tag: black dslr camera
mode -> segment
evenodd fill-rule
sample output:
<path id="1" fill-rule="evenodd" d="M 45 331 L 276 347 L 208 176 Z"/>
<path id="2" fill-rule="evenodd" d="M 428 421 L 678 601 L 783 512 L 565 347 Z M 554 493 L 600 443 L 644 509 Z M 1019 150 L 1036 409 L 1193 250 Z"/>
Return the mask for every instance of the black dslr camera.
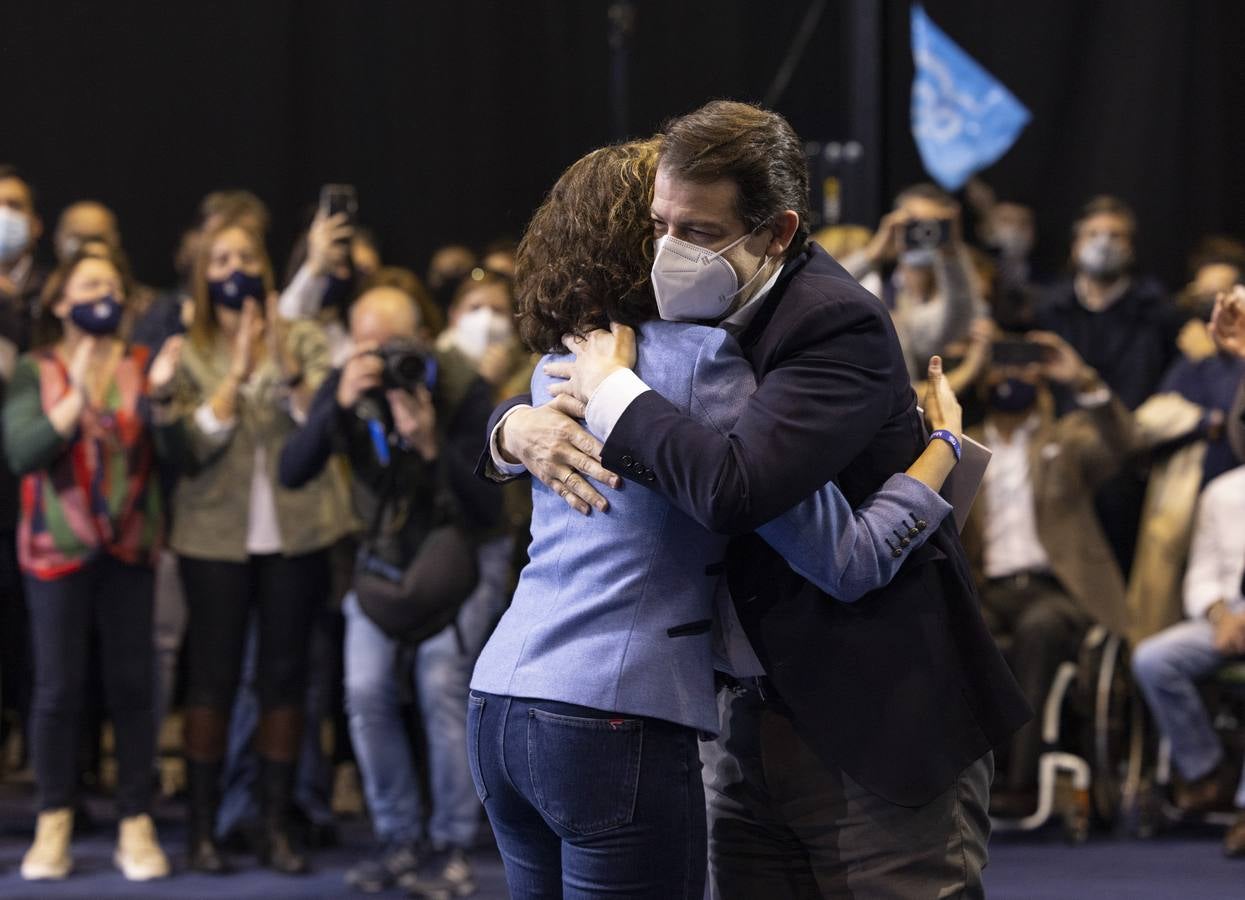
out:
<path id="1" fill-rule="evenodd" d="M 435 388 L 437 377 L 437 361 L 433 356 L 424 352 L 411 340 L 395 340 L 388 342 L 373 352 L 383 361 L 382 383 L 385 390 L 396 389 L 413 392 L 420 384 L 431 390 Z"/>
<path id="2" fill-rule="evenodd" d="M 904 226 L 903 237 L 904 247 L 910 249 L 936 249 L 948 243 L 950 239 L 950 229 L 951 223 L 949 219 L 917 219 L 909 222 Z"/>
<path id="3" fill-rule="evenodd" d="M 422 350 L 415 342 L 404 339 L 395 339 L 370 352 L 383 362 L 382 383 L 380 387 L 365 392 L 354 405 L 354 415 L 367 425 L 382 465 L 388 465 L 388 452 L 385 439 L 393 430 L 393 418 L 385 392 L 392 389 L 414 392 L 421 384 L 433 392 L 437 379 L 437 362 L 434 356 Z"/>

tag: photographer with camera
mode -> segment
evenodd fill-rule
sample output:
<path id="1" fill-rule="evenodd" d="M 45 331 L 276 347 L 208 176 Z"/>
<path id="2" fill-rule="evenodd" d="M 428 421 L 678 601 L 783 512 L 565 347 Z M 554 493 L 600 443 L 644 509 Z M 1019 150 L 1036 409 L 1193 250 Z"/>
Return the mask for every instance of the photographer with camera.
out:
<path id="1" fill-rule="evenodd" d="M 896 197 L 894 210 L 883 217 L 869 245 L 843 260 L 844 269 L 884 302 L 891 313 L 912 380 L 921 379 L 929 356 L 944 353 L 948 345 L 966 337 L 971 321 L 987 312 L 963 243 L 960 207 L 951 196 L 932 184 L 922 183 L 905 189 Z"/>
<path id="2" fill-rule="evenodd" d="M 356 353 L 324 382 L 311 404 L 304 427 L 289 440 L 281 456 L 280 479 L 285 487 L 296 487 L 321 472 L 334 452 L 347 456 L 353 473 L 352 498 L 357 515 L 367 525 L 352 592 L 346 601 L 346 700 L 352 739 L 376 833 L 384 848 L 378 859 L 365 861 L 347 872 L 347 883 L 371 893 L 398 882 L 412 891 L 437 889 L 469 894 L 473 880 L 465 852 L 474 839 L 480 810 L 466 760 L 466 687 L 475 658 L 500 613 L 500 592 L 476 588 L 490 574 L 477 572 L 477 540 L 498 523 L 502 492 L 472 475 L 492 403 L 492 390 L 457 350 L 428 352 L 417 338 L 419 322 L 415 299 L 394 287 L 378 287 L 363 294 L 351 309 L 350 326 Z M 401 713 L 404 689 L 398 674 L 411 650 L 416 697 L 427 742 L 432 811 L 427 818 Z"/>

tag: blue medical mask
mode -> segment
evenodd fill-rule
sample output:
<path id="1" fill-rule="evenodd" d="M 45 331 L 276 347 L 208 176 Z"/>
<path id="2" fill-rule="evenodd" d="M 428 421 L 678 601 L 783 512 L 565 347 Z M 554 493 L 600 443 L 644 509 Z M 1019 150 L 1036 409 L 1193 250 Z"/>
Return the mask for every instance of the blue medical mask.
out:
<path id="1" fill-rule="evenodd" d="M 349 306 L 354 295 L 355 287 L 355 279 L 353 275 L 345 278 L 340 278 L 329 274 L 326 287 L 322 297 L 322 309 L 338 309 L 344 312 Z"/>
<path id="2" fill-rule="evenodd" d="M 900 260 L 903 266 L 916 269 L 928 269 L 933 268 L 936 262 L 937 253 L 936 248 L 924 247 L 904 249 L 900 255 Z"/>
<path id="3" fill-rule="evenodd" d="M 1011 377 L 992 386 L 987 397 L 987 403 L 989 407 L 1000 412 L 1009 413 L 1017 413 L 1026 411 L 1035 405 L 1037 397 L 1037 387 L 1032 383 L 1015 377 Z"/>
<path id="4" fill-rule="evenodd" d="M 256 275 L 250 275 L 240 270 L 235 270 L 226 279 L 208 282 L 208 294 L 211 302 L 233 310 L 240 310 L 248 297 L 253 299 L 262 306 L 266 297 L 262 279 Z"/>
<path id="5" fill-rule="evenodd" d="M 71 307 L 69 317 L 73 324 L 86 333 L 97 336 L 107 336 L 115 334 L 121 324 L 123 309 L 122 304 L 110 294 L 93 301 L 75 304 Z"/>

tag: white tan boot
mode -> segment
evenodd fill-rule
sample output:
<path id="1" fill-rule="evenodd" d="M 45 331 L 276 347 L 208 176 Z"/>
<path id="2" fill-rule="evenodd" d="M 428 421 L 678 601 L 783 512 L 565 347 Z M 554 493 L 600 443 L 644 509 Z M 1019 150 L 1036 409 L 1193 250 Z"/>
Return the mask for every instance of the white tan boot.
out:
<path id="1" fill-rule="evenodd" d="M 73 827 L 73 810 L 68 808 L 43 811 L 38 815 L 34 842 L 23 859 L 20 871 L 24 880 L 63 880 L 72 869 L 72 860 L 69 850 Z"/>
<path id="2" fill-rule="evenodd" d="M 143 814 L 122 819 L 119 826 L 118 841 L 113 861 L 128 881 L 144 881 L 168 877 L 170 869 L 168 859 L 158 843 L 154 825 L 149 815 Z"/>

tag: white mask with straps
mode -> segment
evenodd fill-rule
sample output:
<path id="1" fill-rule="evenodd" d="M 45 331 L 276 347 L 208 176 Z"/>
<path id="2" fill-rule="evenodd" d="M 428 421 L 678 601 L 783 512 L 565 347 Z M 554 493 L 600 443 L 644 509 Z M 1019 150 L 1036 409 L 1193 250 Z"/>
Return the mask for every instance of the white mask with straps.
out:
<path id="1" fill-rule="evenodd" d="M 713 251 L 668 235 L 658 238 L 651 274 L 652 285 L 661 319 L 675 321 L 719 321 L 727 315 L 735 298 L 752 284 L 766 270 L 764 261 L 753 276 L 740 286 L 735 270 L 722 255 L 753 235 L 763 226 L 759 226 L 720 250 Z"/>

